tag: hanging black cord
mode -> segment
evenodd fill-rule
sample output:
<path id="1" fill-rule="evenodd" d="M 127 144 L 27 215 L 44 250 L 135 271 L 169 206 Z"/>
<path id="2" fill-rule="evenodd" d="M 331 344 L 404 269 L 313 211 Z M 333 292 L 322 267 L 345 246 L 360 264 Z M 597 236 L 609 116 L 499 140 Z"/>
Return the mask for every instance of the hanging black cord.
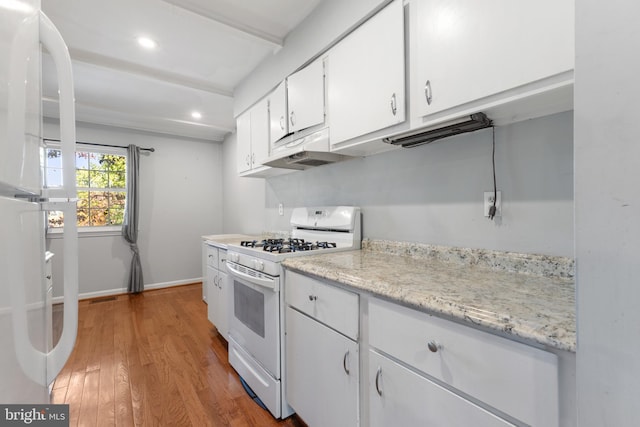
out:
<path id="1" fill-rule="evenodd" d="M 495 216 L 497 208 L 496 206 L 497 200 L 497 183 L 496 178 L 495 155 L 495 126 L 492 126 L 492 166 L 493 178 L 494 192 L 493 203 L 489 210 L 489 214 L 488 216 L 490 220 L 493 220 Z"/>
<path id="2" fill-rule="evenodd" d="M 121 148 L 127 148 L 127 146 L 121 146 L 105 144 L 95 143 L 91 143 L 79 141 L 76 141 L 76 144 L 79 144 L 91 146 L 100 146 L 104 147 Z M 153 148 L 140 148 L 140 150 L 145 151 L 153 152 L 156 150 Z M 56 139 L 51 139 L 45 138 L 44 141 L 47 142 L 47 141 L 52 142 L 60 142 L 60 140 Z"/>

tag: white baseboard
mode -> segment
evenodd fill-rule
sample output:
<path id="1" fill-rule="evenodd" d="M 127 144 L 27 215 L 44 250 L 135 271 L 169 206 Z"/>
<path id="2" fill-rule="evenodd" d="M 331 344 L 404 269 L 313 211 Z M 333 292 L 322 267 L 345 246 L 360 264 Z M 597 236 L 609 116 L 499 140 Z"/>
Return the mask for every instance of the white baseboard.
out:
<path id="1" fill-rule="evenodd" d="M 145 291 L 189 284 L 195 283 L 204 281 L 202 277 L 196 278 L 150 284 L 144 286 Z M 78 296 L 79 301 L 80 300 L 115 295 L 127 293 L 127 288 L 118 288 L 100 291 L 84 293 L 80 293 Z M 62 303 L 64 298 L 61 295 L 52 299 L 53 304 Z"/>

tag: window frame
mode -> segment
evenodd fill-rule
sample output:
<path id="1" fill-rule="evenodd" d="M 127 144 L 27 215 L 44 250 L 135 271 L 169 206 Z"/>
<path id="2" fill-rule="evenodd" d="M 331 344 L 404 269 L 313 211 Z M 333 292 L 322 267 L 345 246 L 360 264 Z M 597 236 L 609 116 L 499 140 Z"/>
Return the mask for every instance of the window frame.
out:
<path id="1" fill-rule="evenodd" d="M 125 191 L 125 210 L 126 208 L 126 195 L 128 191 L 128 183 L 126 173 L 129 163 L 127 149 L 123 147 L 107 146 L 96 146 L 79 143 L 77 143 L 75 152 L 88 152 L 102 154 L 116 155 L 125 157 L 126 166 L 125 171 L 125 187 L 120 189 Z M 110 236 L 121 235 L 122 225 L 88 226 L 82 226 L 78 225 L 77 229 L 80 237 L 87 237 Z M 44 145 L 42 170 L 43 168 L 43 185 L 46 185 L 46 149 L 60 149 L 60 142 L 47 140 Z M 48 219 L 45 219 L 47 237 L 56 238 L 62 238 L 64 231 L 64 226 L 60 227 L 53 227 L 49 226 Z M 77 192 L 96 190 L 98 187 L 77 187 Z"/>

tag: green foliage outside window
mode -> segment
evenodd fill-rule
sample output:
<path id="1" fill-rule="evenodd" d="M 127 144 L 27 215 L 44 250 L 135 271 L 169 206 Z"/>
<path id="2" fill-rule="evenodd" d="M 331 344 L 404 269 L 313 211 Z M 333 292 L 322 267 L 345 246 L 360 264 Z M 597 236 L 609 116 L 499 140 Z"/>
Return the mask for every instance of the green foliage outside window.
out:
<path id="1" fill-rule="evenodd" d="M 78 192 L 77 215 L 77 226 L 82 227 L 96 227 L 118 225 L 123 224 L 126 195 L 126 156 L 111 154 L 81 151 L 77 151 L 75 159 L 76 171 L 76 183 Z M 52 187 L 61 185 L 61 150 L 48 148 L 46 151 L 45 178 L 47 186 Z M 63 217 L 61 212 L 50 212 L 48 220 L 49 226 L 54 228 L 63 226 Z"/>

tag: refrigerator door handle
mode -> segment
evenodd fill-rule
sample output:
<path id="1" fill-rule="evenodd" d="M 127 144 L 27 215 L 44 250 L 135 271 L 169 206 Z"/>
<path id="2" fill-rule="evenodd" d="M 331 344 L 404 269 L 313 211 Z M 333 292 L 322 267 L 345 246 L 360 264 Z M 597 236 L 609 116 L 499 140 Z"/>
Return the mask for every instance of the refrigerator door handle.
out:
<path id="1" fill-rule="evenodd" d="M 59 91 L 60 119 L 60 133 L 63 169 L 63 194 L 49 194 L 50 197 L 61 197 L 71 201 L 62 206 L 65 220 L 63 241 L 64 259 L 64 296 L 63 329 L 59 342 L 47 355 L 47 383 L 52 382 L 61 370 L 72 352 L 76 340 L 78 321 L 78 243 L 76 202 L 71 202 L 77 198 L 75 167 L 75 145 L 76 141 L 75 126 L 75 114 L 73 78 L 70 55 L 62 37 L 54 25 L 44 13 L 40 12 L 40 41 L 46 47 L 54 61 L 57 72 Z"/>

